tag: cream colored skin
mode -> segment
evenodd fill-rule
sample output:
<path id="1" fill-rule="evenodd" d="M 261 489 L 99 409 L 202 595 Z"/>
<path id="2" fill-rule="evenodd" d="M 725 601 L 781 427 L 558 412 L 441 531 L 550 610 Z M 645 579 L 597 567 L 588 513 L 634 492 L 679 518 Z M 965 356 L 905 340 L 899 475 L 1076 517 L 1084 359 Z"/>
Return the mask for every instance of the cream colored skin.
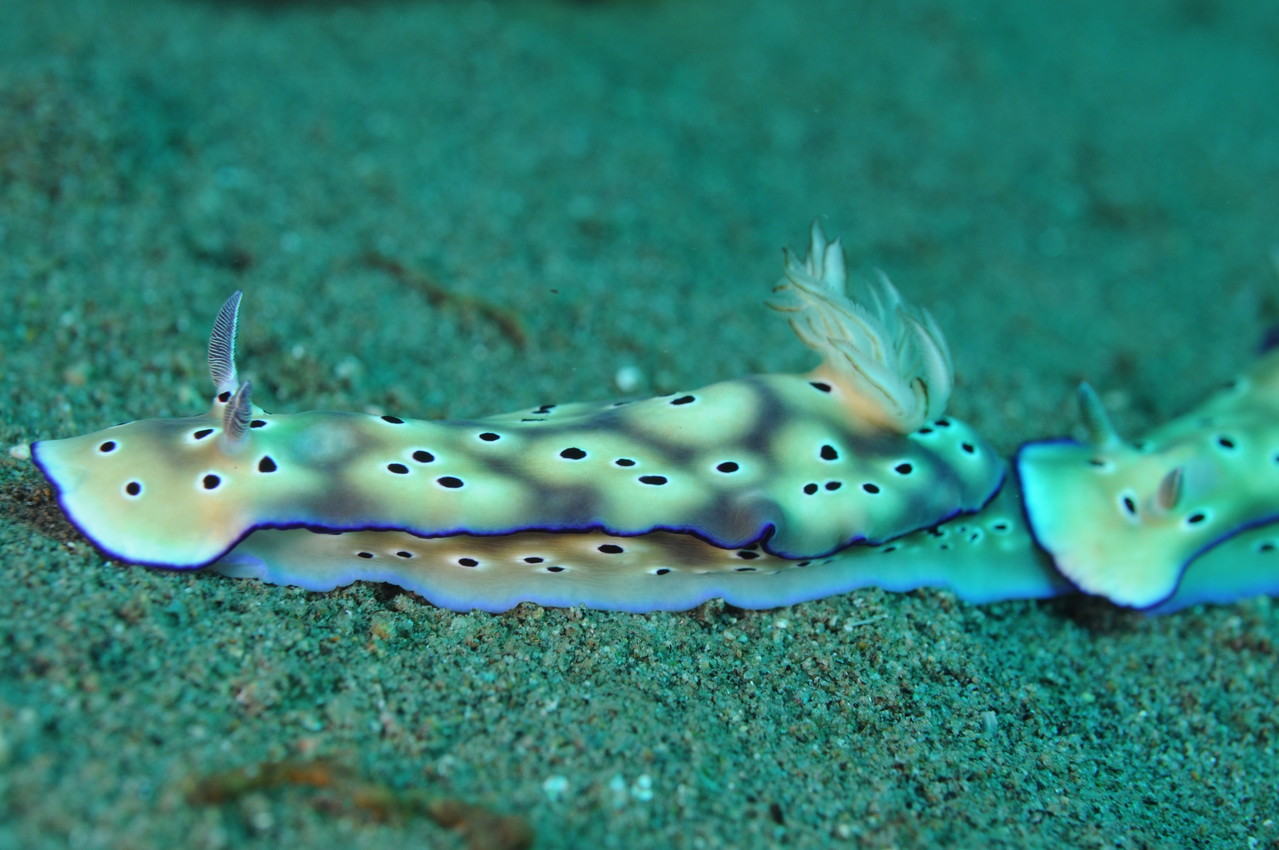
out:
<path id="1" fill-rule="evenodd" d="M 34 457 L 58 487 L 63 507 L 87 536 L 112 555 L 134 563 L 190 568 L 213 562 L 253 528 L 301 526 L 334 529 L 399 529 L 425 536 L 600 529 L 616 535 L 636 535 L 659 529 L 686 532 L 727 549 L 760 543 L 767 551 L 791 559 L 820 557 L 860 539 L 882 541 L 982 506 L 999 486 L 1003 462 L 959 421 L 908 435 L 863 433 L 843 426 L 840 394 L 816 389 L 803 376 L 759 376 L 620 407 L 589 405 L 457 422 L 390 421 L 378 416 L 325 412 L 273 416 L 258 411 L 240 442 L 223 440 L 224 402 L 200 418 L 132 422 L 86 436 L 35 444 Z"/>
<path id="2" fill-rule="evenodd" d="M 328 557 L 349 560 L 351 577 L 365 577 L 377 557 L 379 580 L 396 581 L 396 564 L 427 559 L 465 583 L 494 563 L 491 553 L 548 573 L 589 570 L 608 575 L 604 564 L 622 564 L 639 576 L 677 569 L 741 572 L 809 563 L 856 543 L 880 543 L 980 508 L 997 492 L 1005 472 L 1003 461 L 968 426 L 942 415 L 952 385 L 950 355 L 929 315 L 905 302 L 885 279 L 873 284 L 868 305 L 848 300 L 842 250 L 815 226 L 806 261 L 788 259 L 773 307 L 785 312 L 802 340 L 823 356 L 812 374 L 755 376 L 638 402 L 545 406 L 477 420 L 437 422 L 329 412 L 269 415 L 251 403 L 249 384 L 238 381 L 234 361 L 239 294 L 223 306 L 210 341 L 210 368 L 219 394 L 207 414 L 189 419 L 136 421 L 85 436 L 33 444 L 33 458 L 57 489 L 61 503 L 71 520 L 104 551 L 127 562 L 190 569 L 214 562 L 245 541 L 224 567 L 308 585 L 304 566 L 273 574 L 269 559 L 287 560 L 287 545 L 308 546 L 310 538 L 284 535 L 252 546 L 254 532 L 294 528 L 350 532 Z M 367 542 L 375 532 L 445 542 L 411 546 L 399 539 Z"/>
<path id="3" fill-rule="evenodd" d="M 1019 453 L 1017 468 L 1026 499 L 1027 513 L 1038 543 L 1051 554 L 1058 569 L 1084 592 L 1104 596 L 1121 605 L 1147 609 L 1173 596 L 1188 565 L 1198 556 L 1251 527 L 1272 523 L 1279 515 L 1279 351 L 1261 358 L 1247 373 L 1195 410 L 1162 426 L 1134 444 L 1121 440 L 1087 387 L 1080 396 L 1091 439 L 1082 444 L 1066 441 L 1030 444 Z"/>

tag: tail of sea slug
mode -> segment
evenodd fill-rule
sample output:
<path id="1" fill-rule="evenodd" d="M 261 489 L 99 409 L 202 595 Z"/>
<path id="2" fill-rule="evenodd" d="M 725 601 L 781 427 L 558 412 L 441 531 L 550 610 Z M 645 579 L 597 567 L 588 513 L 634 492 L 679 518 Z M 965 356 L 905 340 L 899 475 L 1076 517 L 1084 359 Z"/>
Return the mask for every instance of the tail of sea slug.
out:
<path id="1" fill-rule="evenodd" d="M 929 312 L 905 301 L 883 273 L 869 283 L 869 303 L 856 303 L 844 293 L 848 278 L 840 240 L 828 241 L 818 222 L 813 221 L 808 256 L 800 263 L 787 251 L 783 277 L 773 289 L 783 297 L 768 303 L 770 307 L 788 314 L 788 320 L 801 341 L 821 354 L 823 359 L 815 374 L 840 387 L 849 399 L 854 414 L 867 424 L 907 434 L 943 413 L 953 386 L 953 365 L 944 336 Z"/>

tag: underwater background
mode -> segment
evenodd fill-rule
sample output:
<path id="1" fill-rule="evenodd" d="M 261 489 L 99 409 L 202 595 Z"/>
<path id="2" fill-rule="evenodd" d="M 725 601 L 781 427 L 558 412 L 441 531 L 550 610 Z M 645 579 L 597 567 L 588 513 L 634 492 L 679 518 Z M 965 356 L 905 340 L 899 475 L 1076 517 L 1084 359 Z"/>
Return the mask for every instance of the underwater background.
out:
<path id="1" fill-rule="evenodd" d="M 1247 365 L 1278 318 L 1279 14 L 1272 3 L 1202 0 L 1062 3 L 792 0 L 368 0 L 358 3 L 227 0 L 7 0 L 0 36 L 0 575 L 0 848 L 520 847 L 682 848 L 987 846 L 996 847 L 1279 848 L 1279 610 L 1267 597 L 1154 618 L 1081 599 L 971 606 L 944 592 L 858 593 L 761 613 L 709 603 L 689 613 L 636 615 L 523 606 L 508 615 L 452 614 L 388 586 L 357 585 L 327 594 L 107 563 L 64 520 L 22 446 L 135 418 L 196 414 L 206 408 L 205 337 L 224 297 L 245 290 L 239 363 L 267 410 L 346 409 L 459 419 L 543 403 L 669 392 L 755 372 L 806 370 L 814 358 L 762 302 L 780 271 L 782 245 L 802 249 L 816 216 L 864 276 L 881 267 L 945 329 L 959 377 L 951 408 L 1008 453 L 1024 440 L 1073 432 L 1075 384 L 1094 384 L 1129 436 L 1186 409 Z"/>

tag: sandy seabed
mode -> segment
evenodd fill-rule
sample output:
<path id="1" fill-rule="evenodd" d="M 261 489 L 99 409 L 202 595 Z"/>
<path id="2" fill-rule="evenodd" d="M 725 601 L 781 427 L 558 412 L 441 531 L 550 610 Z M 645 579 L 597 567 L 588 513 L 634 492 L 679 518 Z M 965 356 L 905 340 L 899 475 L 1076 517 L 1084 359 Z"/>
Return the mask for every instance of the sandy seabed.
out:
<path id="1" fill-rule="evenodd" d="M 802 247 L 813 216 L 845 241 L 853 268 L 883 268 L 947 330 L 960 378 L 951 408 L 1002 448 L 1072 429 L 1072 387 L 1083 378 L 1099 388 L 1129 435 L 1182 411 L 1245 365 L 1279 314 L 1279 286 L 1270 267 L 1279 194 L 1279 20 L 1264 3 L 1082 0 L 1049 8 L 1006 0 L 877 4 L 826 0 L 282 2 L 10 0 L 0 32 L 0 400 L 5 448 L 143 417 L 185 415 L 205 409 L 204 339 L 215 309 L 233 289 L 246 291 L 240 362 L 266 408 L 395 411 L 418 417 L 460 417 L 617 394 L 620 374 L 634 393 L 662 393 L 754 372 L 806 369 L 812 357 L 761 303 L 780 268 L 780 246 Z M 507 615 L 452 614 L 387 586 L 358 585 L 328 594 L 106 563 L 64 520 L 19 447 L 0 470 L 0 846 L 17 848 L 502 847 L 519 841 L 486 818 L 523 817 L 542 848 L 969 847 L 1279 848 L 1277 611 L 1269 598 L 1151 618 L 1080 600 L 970 606 L 943 592 L 861 593 L 760 613 L 710 603 L 690 613 L 633 615 L 524 606 Z M 421 797 L 474 804 L 455 830 Z"/>

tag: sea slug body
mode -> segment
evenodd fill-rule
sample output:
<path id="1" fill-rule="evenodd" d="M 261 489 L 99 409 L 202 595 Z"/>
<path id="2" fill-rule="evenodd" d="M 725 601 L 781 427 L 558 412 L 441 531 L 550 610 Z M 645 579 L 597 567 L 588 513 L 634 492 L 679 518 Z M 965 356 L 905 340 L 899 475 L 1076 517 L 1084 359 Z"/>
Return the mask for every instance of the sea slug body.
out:
<path id="1" fill-rule="evenodd" d="M 808 375 L 756 375 L 646 400 L 533 406 L 495 417 L 449 421 L 330 412 L 269 414 L 253 403 L 252 384 L 240 380 L 234 357 L 241 293 L 222 305 L 208 345 L 215 395 L 209 411 L 191 418 L 139 420 L 78 437 L 35 442 L 30 453 L 74 525 L 105 554 L 129 563 L 178 570 L 202 569 L 324 592 L 360 580 L 393 583 L 448 609 L 502 611 L 522 602 L 635 611 L 683 610 L 715 597 L 744 608 L 778 607 L 871 586 L 897 591 L 941 586 L 972 602 L 1048 597 L 1077 590 L 1155 612 L 1279 591 L 1279 353 L 1272 353 L 1206 405 L 1132 445 L 1119 439 L 1091 389 L 1080 391 L 1088 442 L 1044 441 L 1022 447 L 1014 471 L 972 428 L 944 413 L 954 383 L 950 352 L 932 316 L 904 300 L 885 277 L 871 282 L 865 302 L 849 299 L 843 250 L 814 224 L 805 260 L 788 257 L 772 303 L 822 362 Z"/>
<path id="2" fill-rule="evenodd" d="M 1177 594 L 1216 601 L 1268 591 L 1279 572 L 1274 558 L 1261 557 L 1274 550 L 1272 525 L 1279 516 L 1279 351 L 1270 351 L 1239 378 L 1190 413 L 1168 422 L 1133 444 L 1120 439 L 1094 392 L 1085 385 L 1080 392 L 1081 414 L 1090 438 L 1083 442 L 1058 440 L 1030 443 L 1021 449 L 1015 462 L 1026 498 L 1026 511 L 1038 544 L 1050 553 L 1059 571 L 1080 589 L 1130 607 L 1152 608 Z M 1264 529 L 1228 546 L 1223 545 L 1251 529 Z M 1193 561 L 1196 569 L 1183 588 L 1183 576 Z M 1200 563 L 1203 553 L 1211 553 L 1211 567 Z M 1217 575 L 1215 589 L 1207 574 Z"/>
<path id="3" fill-rule="evenodd" d="M 802 569 L 848 547 L 870 547 L 982 508 L 1003 484 L 1006 463 L 972 428 L 943 414 L 953 382 L 949 350 L 931 316 L 903 300 L 886 278 L 872 282 L 867 304 L 850 301 L 842 249 L 814 226 L 806 260 L 788 258 L 773 304 L 823 360 L 811 374 L 754 376 L 642 401 L 537 406 L 476 420 L 442 421 L 324 412 L 271 415 L 252 403 L 252 385 L 239 380 L 234 357 L 241 295 L 228 299 L 215 323 L 208 351 L 216 395 L 208 413 L 185 419 L 135 421 L 80 437 L 34 443 L 32 457 L 54 486 L 66 515 L 105 553 L 133 564 L 190 570 L 219 562 L 222 570 L 321 590 L 363 579 L 395 582 L 448 607 L 502 609 L 522 600 L 643 609 L 697 604 L 664 595 L 678 574 L 774 573 Z M 623 575 L 646 585 L 627 600 L 605 588 Z"/>

